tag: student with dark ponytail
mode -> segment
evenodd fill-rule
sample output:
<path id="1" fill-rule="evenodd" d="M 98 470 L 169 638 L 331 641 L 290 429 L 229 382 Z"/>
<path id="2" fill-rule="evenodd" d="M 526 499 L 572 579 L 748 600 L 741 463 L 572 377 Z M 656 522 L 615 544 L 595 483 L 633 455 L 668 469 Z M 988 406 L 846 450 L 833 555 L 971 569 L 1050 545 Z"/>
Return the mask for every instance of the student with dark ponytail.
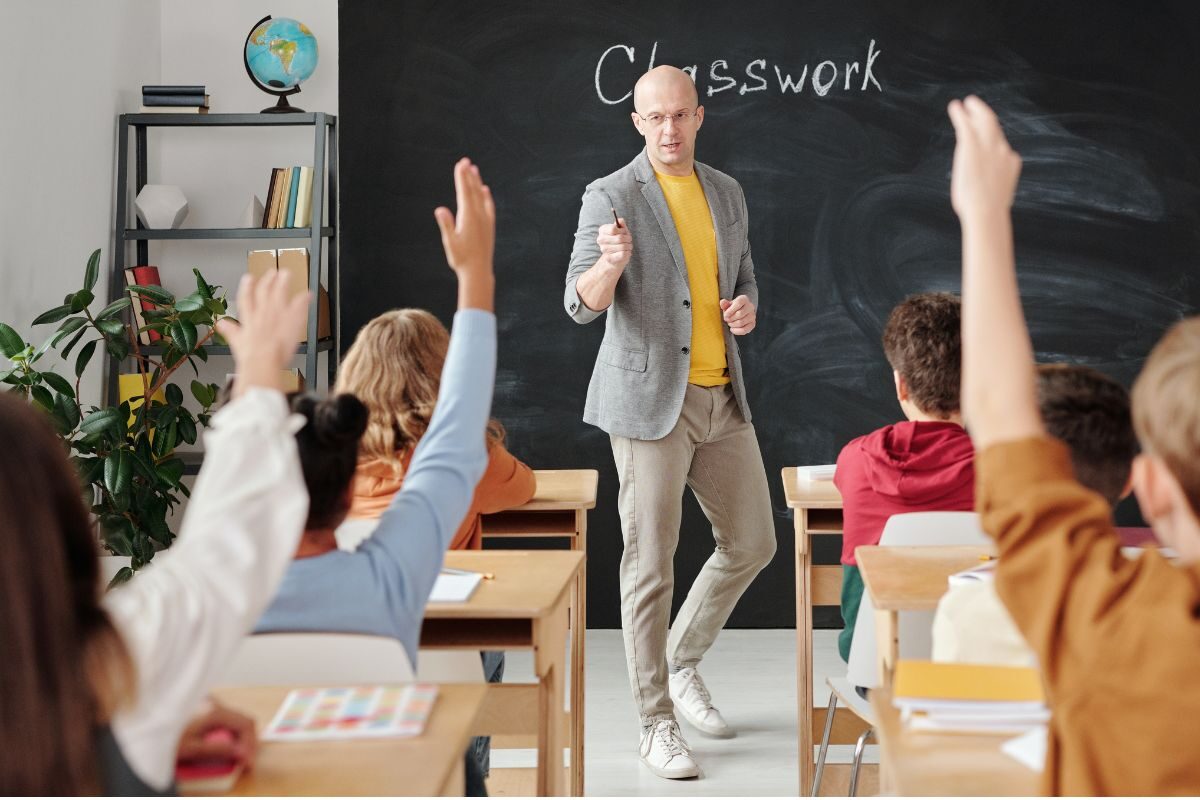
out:
<path id="1" fill-rule="evenodd" d="M 306 395 L 293 399 L 293 409 L 308 421 L 296 434 L 303 470 L 311 499 L 305 533 L 277 596 L 259 622 L 256 632 L 345 632 L 388 636 L 398 639 L 415 665 L 423 611 L 451 540 L 466 515 L 488 460 L 485 433 L 489 418 L 496 363 L 496 325 L 493 310 L 494 282 L 492 259 L 494 236 L 494 205 L 476 167 L 464 158 L 455 167 L 458 219 L 445 207 L 435 211 L 448 263 L 458 276 L 458 307 L 443 371 L 438 402 L 428 429 L 415 450 L 403 484 L 370 537 L 354 552 L 339 551 L 334 532 L 349 510 L 359 441 L 369 421 L 366 407 L 352 395 L 338 395 L 322 401 Z M 482 792 L 481 781 L 471 780 L 472 759 L 468 758 L 469 782 Z"/>

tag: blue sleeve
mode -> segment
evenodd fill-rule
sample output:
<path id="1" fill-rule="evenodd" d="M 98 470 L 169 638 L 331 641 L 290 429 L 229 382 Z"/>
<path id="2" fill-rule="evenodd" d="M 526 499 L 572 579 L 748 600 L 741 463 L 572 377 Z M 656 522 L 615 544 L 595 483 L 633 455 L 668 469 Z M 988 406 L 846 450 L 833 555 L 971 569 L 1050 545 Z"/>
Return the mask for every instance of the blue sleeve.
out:
<path id="1" fill-rule="evenodd" d="M 485 431 L 490 412 L 496 364 L 496 322 L 493 313 L 468 308 L 456 314 L 436 408 L 427 432 L 419 442 L 401 488 L 371 536 L 357 551 L 370 558 L 395 619 L 420 619 L 452 538 L 467 514 L 475 489 L 487 466 Z"/>

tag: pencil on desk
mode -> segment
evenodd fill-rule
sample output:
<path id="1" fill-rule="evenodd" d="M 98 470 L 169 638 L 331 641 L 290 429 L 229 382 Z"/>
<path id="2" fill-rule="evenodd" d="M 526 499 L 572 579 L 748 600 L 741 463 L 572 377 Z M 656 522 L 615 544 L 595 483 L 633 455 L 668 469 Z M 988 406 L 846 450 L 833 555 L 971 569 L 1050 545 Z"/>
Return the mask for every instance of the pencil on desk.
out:
<path id="1" fill-rule="evenodd" d="M 480 573 L 472 571 L 448 567 L 442 567 L 441 572 L 446 574 L 464 576 L 469 576 L 479 574 L 485 580 L 493 580 L 495 576 L 493 573 L 488 572 Z"/>

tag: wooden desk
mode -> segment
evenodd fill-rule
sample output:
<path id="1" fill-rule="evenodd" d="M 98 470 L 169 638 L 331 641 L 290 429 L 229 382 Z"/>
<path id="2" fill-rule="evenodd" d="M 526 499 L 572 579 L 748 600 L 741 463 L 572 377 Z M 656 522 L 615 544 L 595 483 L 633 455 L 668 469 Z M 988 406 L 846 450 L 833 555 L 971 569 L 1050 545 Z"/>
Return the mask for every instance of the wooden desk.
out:
<path id="1" fill-rule="evenodd" d="M 898 614 L 902 611 L 932 611 L 947 590 L 949 575 L 977 566 L 988 556 L 996 554 L 994 548 L 990 546 L 863 546 L 856 548 L 855 554 L 863 580 L 876 611 L 876 632 L 879 644 L 881 678 L 887 686 L 898 657 Z"/>
<path id="2" fill-rule="evenodd" d="M 812 614 L 813 605 L 840 605 L 841 566 L 814 566 L 812 562 L 813 544 L 809 537 L 827 535 L 836 536 L 842 533 L 842 497 L 831 481 L 808 482 L 798 477 L 796 468 L 786 468 L 781 471 L 786 503 L 794 512 L 795 544 L 797 667 L 798 692 L 799 794 L 810 795 L 814 773 L 814 757 L 815 727 L 823 725 L 823 719 L 816 716 L 813 709 Z"/>
<path id="3" fill-rule="evenodd" d="M 464 789 L 464 755 L 484 702 L 486 687 L 480 684 L 443 684 L 426 728 L 420 737 L 312 742 L 262 742 L 254 768 L 242 774 L 230 795 L 357 795 L 462 796 Z M 269 724 L 291 687 L 218 688 L 212 693 L 224 704 L 255 718 L 260 732 Z"/>
<path id="4" fill-rule="evenodd" d="M 880 689 L 871 692 L 871 701 L 877 721 L 875 730 L 881 749 L 881 788 L 885 783 L 889 792 L 904 796 L 1031 796 L 1039 794 L 1041 776 L 1002 752 L 999 747 L 1012 735 L 953 734 L 911 731 L 901 725 L 899 712 L 893 705 L 890 690 Z"/>
<path id="5" fill-rule="evenodd" d="M 538 753 L 537 795 L 561 795 L 567 793 L 562 766 L 564 724 L 569 728 L 571 720 L 564 714 L 565 686 L 564 679 L 569 606 L 585 561 L 584 553 L 558 550 L 544 551 L 495 550 L 491 551 L 450 551 L 445 558 L 447 566 L 494 574 L 494 579 L 482 581 L 470 599 L 463 603 L 430 603 L 426 608 L 421 637 L 421 648 L 476 650 L 532 649 L 538 684 L 487 684 L 487 701 L 475 734 L 535 735 Z M 583 762 L 571 753 L 572 785 Z M 572 706 L 572 714 L 578 713 L 582 707 Z"/>
<path id="6" fill-rule="evenodd" d="M 586 553 L 587 531 L 587 512 L 596 506 L 598 470 L 534 470 L 537 486 L 534 497 L 526 504 L 517 508 L 482 517 L 482 534 L 484 538 L 542 537 L 567 539 L 570 550 Z M 578 574 L 576 592 L 571 604 L 571 726 L 569 730 L 569 743 L 571 754 L 571 795 L 584 796 L 585 649 L 586 627 L 586 569 L 581 569 Z"/>

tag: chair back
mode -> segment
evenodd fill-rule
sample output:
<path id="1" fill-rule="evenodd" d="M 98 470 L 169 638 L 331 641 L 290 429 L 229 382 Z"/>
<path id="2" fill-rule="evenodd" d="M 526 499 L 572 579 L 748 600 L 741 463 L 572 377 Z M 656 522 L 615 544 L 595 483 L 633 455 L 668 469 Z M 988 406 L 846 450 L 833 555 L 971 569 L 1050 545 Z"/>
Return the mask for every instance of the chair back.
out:
<path id="1" fill-rule="evenodd" d="M 331 686 L 365 684 L 390 684 L 411 682 L 416 678 L 411 664 L 400 642 L 392 637 L 339 633 L 265 633 L 245 637 L 221 679 L 220 686 Z"/>
<path id="2" fill-rule="evenodd" d="M 892 515 L 886 523 L 879 542 L 883 546 L 940 546 L 987 545 L 991 540 L 981 528 L 978 514 L 974 512 L 948 511 L 944 512 L 916 512 Z M 854 685 L 875 688 L 879 686 L 879 657 L 875 621 L 875 610 L 868 591 L 864 591 L 858 613 L 848 661 L 847 679 Z M 900 612 L 898 629 L 900 658 L 909 659 L 930 659 L 932 652 L 932 628 L 934 612 Z"/>

